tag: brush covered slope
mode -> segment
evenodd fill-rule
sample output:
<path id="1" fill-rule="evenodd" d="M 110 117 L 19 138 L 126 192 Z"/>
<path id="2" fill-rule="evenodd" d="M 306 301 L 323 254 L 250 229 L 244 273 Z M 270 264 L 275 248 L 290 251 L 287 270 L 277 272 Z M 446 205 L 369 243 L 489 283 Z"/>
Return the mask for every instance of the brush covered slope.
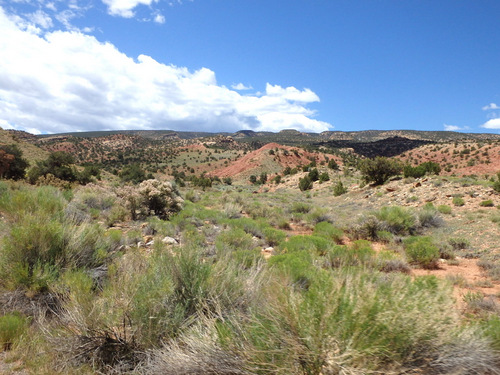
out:
<path id="1" fill-rule="evenodd" d="M 254 150 L 236 147 L 239 141 L 225 137 L 170 141 L 176 154 L 153 172 L 146 163 L 115 162 L 116 173 L 89 173 L 88 179 L 65 180 L 59 169 L 32 184 L 21 181 L 0 181 L 1 244 L 0 254 L 0 372 L 44 374 L 381 374 L 500 374 L 500 263 L 497 246 L 500 236 L 500 181 L 492 164 L 488 172 L 465 175 L 429 168 L 422 177 L 404 177 L 402 160 L 416 165 L 438 158 L 438 147 L 454 147 L 437 144 L 420 146 L 376 165 L 390 165 L 392 173 L 379 184 L 367 183 L 360 156 L 351 149 L 310 148 L 271 143 Z M 487 152 L 492 161 L 496 140 L 479 148 L 477 142 L 457 143 L 458 154 L 467 147 L 474 158 Z M 109 136 L 125 145 L 136 135 L 115 136 Z M 84 165 L 64 165 L 78 177 Z M 310 180 L 309 188 L 301 190 L 303 180 Z"/>

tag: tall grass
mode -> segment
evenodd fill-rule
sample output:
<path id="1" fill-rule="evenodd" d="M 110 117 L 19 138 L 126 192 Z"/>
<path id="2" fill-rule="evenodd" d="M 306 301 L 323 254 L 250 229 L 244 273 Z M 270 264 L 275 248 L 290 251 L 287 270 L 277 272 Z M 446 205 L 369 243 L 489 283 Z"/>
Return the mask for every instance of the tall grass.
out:
<path id="1" fill-rule="evenodd" d="M 73 268 L 93 268 L 103 263 L 113 249 L 113 241 L 105 237 L 103 229 L 97 224 L 93 224 L 83 221 L 76 222 L 65 216 L 65 209 L 69 203 L 57 189 L 50 187 L 23 187 L 17 190 L 5 191 L 0 198 L 0 208 L 6 217 L 5 233 L 0 244 L 0 284 L 10 289 L 24 287 L 39 292 L 48 290 L 51 283 L 57 279 L 65 270 Z"/>

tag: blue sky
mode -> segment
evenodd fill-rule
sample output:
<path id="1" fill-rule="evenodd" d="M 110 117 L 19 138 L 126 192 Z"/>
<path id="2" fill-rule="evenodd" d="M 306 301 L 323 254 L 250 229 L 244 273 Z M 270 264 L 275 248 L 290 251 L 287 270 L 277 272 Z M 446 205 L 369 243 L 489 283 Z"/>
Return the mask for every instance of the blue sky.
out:
<path id="1" fill-rule="evenodd" d="M 164 129 L 208 131 L 233 131 L 244 129 L 277 131 L 291 127 L 303 131 L 389 129 L 448 130 L 471 132 L 499 132 L 500 125 L 500 1 L 330 0 L 177 0 L 0 0 L 0 126 L 38 133 L 122 129 Z"/>

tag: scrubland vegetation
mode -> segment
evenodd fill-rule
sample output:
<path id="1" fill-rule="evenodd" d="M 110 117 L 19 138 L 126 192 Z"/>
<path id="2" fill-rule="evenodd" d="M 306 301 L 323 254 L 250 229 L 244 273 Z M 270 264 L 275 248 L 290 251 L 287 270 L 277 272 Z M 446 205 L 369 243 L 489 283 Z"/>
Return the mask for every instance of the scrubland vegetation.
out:
<path id="1" fill-rule="evenodd" d="M 474 237 L 457 235 L 457 226 L 463 220 L 494 225 L 499 221 L 494 199 L 482 199 L 476 210 L 464 211 L 473 195 L 450 195 L 448 204 L 437 203 L 414 191 L 424 175 L 431 189 L 443 189 L 436 165 L 429 163 L 412 167 L 385 157 L 363 162 L 352 169 L 331 161 L 285 169 L 278 180 L 265 174 L 254 175 L 254 182 L 205 177 L 187 178 L 177 173 L 178 185 L 161 175 L 151 179 L 136 165 L 114 176 L 102 176 L 94 169 L 77 167 L 59 154 L 35 164 L 27 176 L 38 176 L 31 181 L 0 181 L 0 347 L 6 352 L 3 368 L 37 374 L 329 374 L 500 374 L 500 296 L 481 292 L 500 281 L 500 259 L 496 252 L 478 246 Z M 432 273 L 473 259 L 486 276 L 474 285 L 461 276 L 442 277 Z M 411 196 L 396 197 L 397 189 L 407 189 Z M 395 175 L 399 185 L 383 185 Z M 483 184 L 494 192 L 495 180 Z M 66 161 L 61 165 L 48 164 L 58 160 Z M 466 182 L 456 179 L 454 187 Z"/>

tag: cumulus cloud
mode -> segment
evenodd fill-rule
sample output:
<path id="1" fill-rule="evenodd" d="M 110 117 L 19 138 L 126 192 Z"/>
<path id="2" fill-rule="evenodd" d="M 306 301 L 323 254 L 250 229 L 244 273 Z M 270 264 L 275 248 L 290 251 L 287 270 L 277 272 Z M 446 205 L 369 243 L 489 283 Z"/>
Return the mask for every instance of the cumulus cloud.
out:
<path id="1" fill-rule="evenodd" d="M 494 118 L 496 119 L 491 119 L 482 125 L 480 126 L 487 129 L 500 129 L 500 118 Z"/>
<path id="2" fill-rule="evenodd" d="M 495 110 L 500 109 L 500 108 L 497 104 L 493 103 L 491 103 L 487 105 L 482 107 L 482 110 L 486 111 L 489 110 Z"/>
<path id="3" fill-rule="evenodd" d="M 161 24 L 164 24 L 165 22 L 165 17 L 161 14 L 156 14 L 154 18 L 154 22 Z"/>
<path id="4" fill-rule="evenodd" d="M 274 97 L 281 97 L 291 101 L 294 101 L 306 103 L 311 102 L 315 102 L 319 101 L 319 97 L 313 92 L 309 88 L 302 91 L 292 87 L 283 88 L 278 85 L 272 85 L 268 83 L 266 86 L 266 95 Z"/>
<path id="5" fill-rule="evenodd" d="M 102 0 L 104 4 L 108 6 L 108 13 L 115 16 L 119 16 L 127 18 L 132 18 L 135 14 L 133 10 L 135 8 L 139 5 L 145 5 L 150 6 L 153 2 L 157 2 L 157 0 Z"/>
<path id="6" fill-rule="evenodd" d="M 462 130 L 462 128 L 458 126 L 454 125 L 452 125 L 444 124 L 444 127 L 445 131 L 457 131 Z"/>
<path id="7" fill-rule="evenodd" d="M 41 10 L 37 10 L 37 11 L 28 15 L 28 18 L 35 24 L 39 26 L 43 29 L 48 29 L 52 27 L 53 27 L 53 22 L 51 17 L 46 13 Z"/>
<path id="8" fill-rule="evenodd" d="M 231 88 L 235 90 L 242 91 L 247 90 L 251 90 L 254 88 L 251 86 L 246 86 L 242 83 L 237 83 L 239 84 L 235 84 L 231 85 Z"/>
<path id="9" fill-rule="evenodd" d="M 206 68 L 190 72 L 187 68 L 163 64 L 148 56 L 140 55 L 135 59 L 122 54 L 113 44 L 100 42 L 92 36 L 75 31 L 58 31 L 35 34 L 24 29 L 7 16 L 0 6 L 0 49 L 6 58 L 0 59 L 0 119 L 11 128 L 50 133 L 91 130 L 154 129 L 229 131 L 244 129 L 279 131 L 288 127 L 303 131 L 321 132 L 332 127 L 327 123 L 315 119 L 315 112 L 305 105 L 319 100 L 318 96 L 309 89 L 300 90 L 296 88 L 267 84 L 265 93 L 260 95 L 243 95 L 217 83 L 215 72 Z M 132 1 L 121 4 L 136 3 Z"/>

